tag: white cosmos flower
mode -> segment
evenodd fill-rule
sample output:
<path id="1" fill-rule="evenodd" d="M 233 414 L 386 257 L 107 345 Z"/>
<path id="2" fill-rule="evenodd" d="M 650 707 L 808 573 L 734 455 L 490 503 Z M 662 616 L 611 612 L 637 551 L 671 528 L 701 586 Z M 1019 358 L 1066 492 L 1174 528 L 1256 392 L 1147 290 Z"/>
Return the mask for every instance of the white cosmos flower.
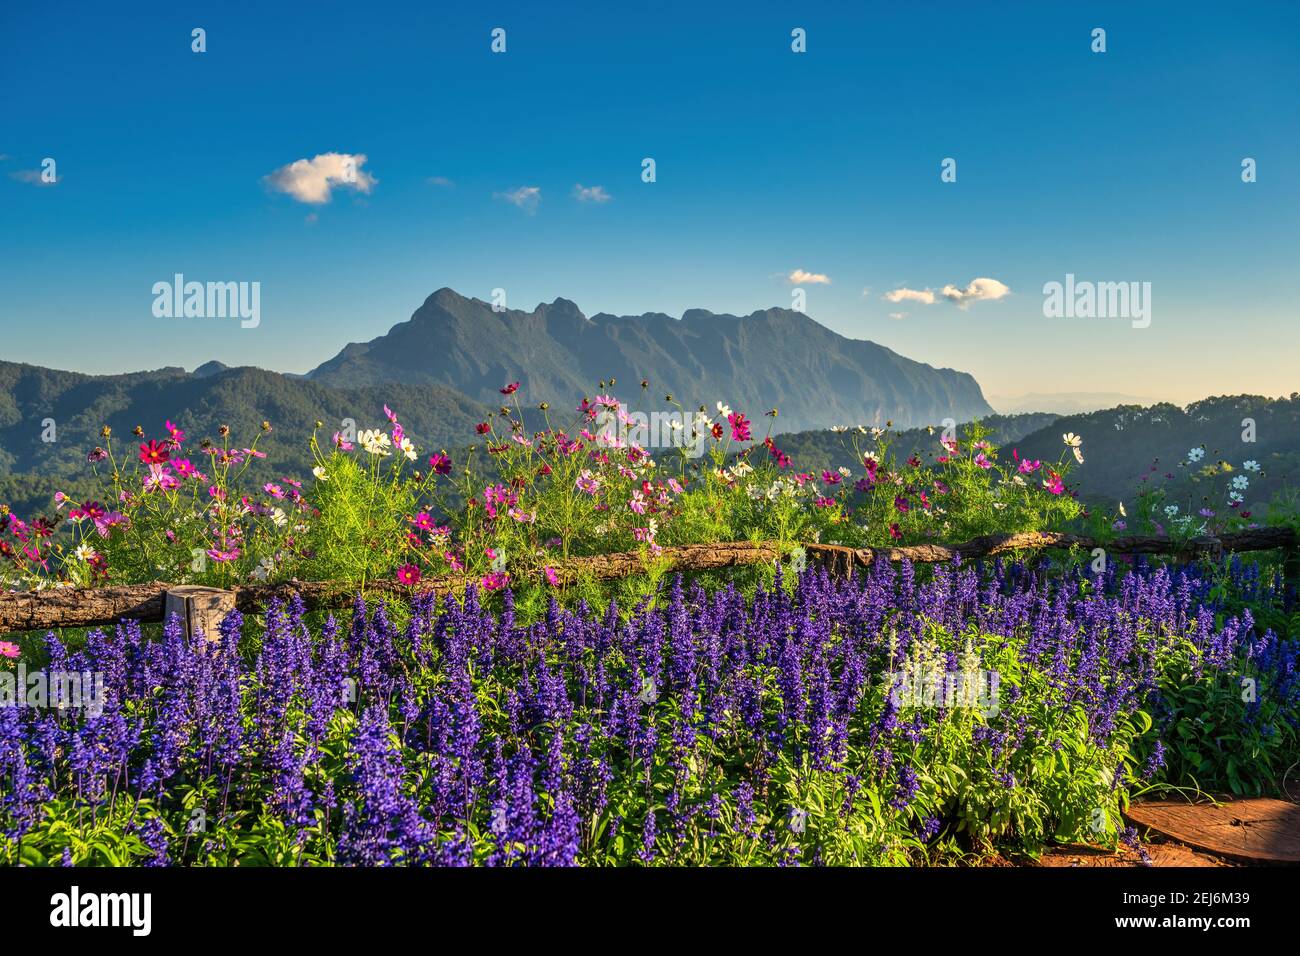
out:
<path id="1" fill-rule="evenodd" d="M 1068 432 L 1063 435 L 1064 444 L 1073 448 L 1077 448 L 1081 446 L 1082 438 L 1074 433 Z"/>
<path id="2" fill-rule="evenodd" d="M 1195 463 L 1201 461 L 1205 455 L 1205 448 L 1199 446 L 1189 450 L 1188 455 L 1188 462 Z"/>
<path id="3" fill-rule="evenodd" d="M 367 452 L 373 455 L 389 456 L 390 452 L 391 441 L 388 435 L 382 431 L 372 430 L 365 430 L 359 437 L 359 441 Z"/>
<path id="4" fill-rule="evenodd" d="M 1071 448 L 1077 462 L 1080 464 L 1084 463 L 1084 457 L 1079 447 L 1075 446 Z"/>
<path id="5" fill-rule="evenodd" d="M 1248 460 L 1244 462 L 1242 467 L 1246 470 L 1254 472 L 1260 471 L 1260 466 L 1256 460 Z"/>
<path id="6" fill-rule="evenodd" d="M 318 481 L 326 481 L 327 479 L 326 469 L 322 466 L 317 466 L 313 467 L 312 472 L 315 477 Z"/>
<path id="7" fill-rule="evenodd" d="M 1244 475 L 1237 475 L 1232 480 L 1232 485 L 1234 489 L 1241 490 L 1245 490 L 1249 485 L 1249 478 Z"/>
<path id="8" fill-rule="evenodd" d="M 89 561 L 95 557 L 96 553 L 93 548 L 85 544 L 78 546 L 74 553 L 74 557 L 81 561 Z"/>
<path id="9" fill-rule="evenodd" d="M 720 401 L 716 403 L 716 405 L 718 411 L 721 416 L 726 417 L 732 415 L 732 409 L 721 401 Z"/>
<path id="10" fill-rule="evenodd" d="M 417 456 L 415 447 L 409 438 L 403 437 L 399 446 L 401 451 L 408 460 L 414 460 Z"/>

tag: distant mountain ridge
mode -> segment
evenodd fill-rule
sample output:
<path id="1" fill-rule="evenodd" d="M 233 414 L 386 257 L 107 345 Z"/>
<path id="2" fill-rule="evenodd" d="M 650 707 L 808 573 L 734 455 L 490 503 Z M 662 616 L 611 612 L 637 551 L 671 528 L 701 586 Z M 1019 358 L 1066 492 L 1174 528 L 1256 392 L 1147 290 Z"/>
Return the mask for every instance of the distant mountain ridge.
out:
<path id="1" fill-rule="evenodd" d="M 85 474 L 87 452 L 101 442 L 100 427 L 111 426 L 113 442 L 129 456 L 134 454 L 133 428 L 139 424 L 150 438 L 162 437 L 164 421 L 171 420 L 189 434 L 191 454 L 197 456 L 196 441 L 207 437 L 219 443 L 218 426 L 230 425 L 230 441 L 244 447 L 259 436 L 261 422 L 268 421 L 274 430 L 260 437 L 259 448 L 270 455 L 266 466 L 302 472 L 310 457 L 306 445 L 315 421 L 321 420 L 326 438 L 351 418 L 358 428 L 385 426 L 384 404 L 399 411 L 407 431 L 425 447 L 462 445 L 489 410 L 455 391 L 439 387 L 390 385 L 381 387 L 334 388 L 255 367 L 227 367 L 212 361 L 191 373 L 174 367 L 116 375 L 92 375 L 0 361 L 0 473 Z M 54 432 L 46 432 L 45 421 L 53 422 Z"/>
<path id="2" fill-rule="evenodd" d="M 432 294 L 409 320 L 367 343 L 353 343 L 306 375 L 309 380 L 332 386 L 359 386 L 396 382 L 447 386 L 483 403 L 499 401 L 498 389 L 508 381 L 522 381 L 527 401 L 573 401 L 594 391 L 599 380 L 617 379 L 613 393 L 646 412 L 666 408 L 666 394 L 686 407 L 723 401 L 755 417 L 775 405 L 780 409 L 777 430 L 792 431 L 846 424 L 922 425 L 950 418 L 960 421 L 992 413 L 976 380 L 969 374 L 915 362 L 871 341 L 847 339 L 793 310 L 772 308 L 741 317 L 694 309 L 677 319 L 662 313 L 618 317 L 604 312 L 587 318 L 574 302 L 561 298 L 530 311 L 494 311 L 490 304 L 443 288 Z M 643 399 L 638 384 L 645 378 L 651 384 Z"/>

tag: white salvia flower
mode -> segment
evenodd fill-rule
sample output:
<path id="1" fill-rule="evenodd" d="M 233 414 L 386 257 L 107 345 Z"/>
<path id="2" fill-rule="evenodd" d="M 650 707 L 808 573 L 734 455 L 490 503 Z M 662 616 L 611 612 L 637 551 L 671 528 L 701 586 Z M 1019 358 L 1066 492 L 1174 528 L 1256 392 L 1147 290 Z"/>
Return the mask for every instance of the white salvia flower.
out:
<path id="1" fill-rule="evenodd" d="M 324 481 L 328 480 L 326 470 L 323 466 L 315 466 L 312 470 L 313 474 L 318 481 Z"/>

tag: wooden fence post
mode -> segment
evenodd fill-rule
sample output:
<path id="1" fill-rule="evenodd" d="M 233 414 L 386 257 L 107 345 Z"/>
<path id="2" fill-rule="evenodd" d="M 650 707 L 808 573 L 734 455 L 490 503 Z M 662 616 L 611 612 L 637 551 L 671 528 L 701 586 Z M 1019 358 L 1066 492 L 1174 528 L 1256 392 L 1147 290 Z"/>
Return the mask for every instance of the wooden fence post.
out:
<path id="1" fill-rule="evenodd" d="M 180 617 L 187 637 L 191 639 L 201 634 L 209 641 L 219 641 L 218 625 L 225 616 L 236 607 L 236 592 L 201 586 L 177 586 L 167 589 L 165 597 L 164 622 L 174 614 Z"/>

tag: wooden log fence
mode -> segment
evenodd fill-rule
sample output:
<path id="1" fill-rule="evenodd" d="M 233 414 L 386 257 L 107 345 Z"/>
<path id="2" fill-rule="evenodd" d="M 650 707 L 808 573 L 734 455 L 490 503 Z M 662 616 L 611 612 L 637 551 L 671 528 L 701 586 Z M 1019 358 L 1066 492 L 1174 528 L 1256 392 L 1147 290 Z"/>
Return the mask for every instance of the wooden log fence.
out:
<path id="1" fill-rule="evenodd" d="M 1110 555 L 1169 554 L 1183 559 L 1234 552 L 1285 549 L 1292 564 L 1297 554 L 1297 535 L 1290 528 L 1261 528 L 1178 542 L 1162 536 L 1131 536 L 1102 540 L 1068 533 L 1030 532 L 988 535 L 955 545 L 929 544 L 876 548 L 858 548 L 816 543 L 783 546 L 776 542 L 732 542 L 664 547 L 653 564 L 669 571 L 706 571 L 774 562 L 801 547 L 809 562 L 842 577 L 880 561 L 934 563 L 1054 549 L 1103 549 Z M 233 606 L 246 613 L 257 613 L 276 598 L 285 599 L 297 592 L 309 609 L 347 606 L 359 590 L 353 583 L 292 581 L 278 584 L 241 586 L 228 590 L 172 585 L 160 582 L 91 589 L 53 588 L 38 591 L 0 592 L 0 634 L 54 628 L 110 625 L 121 619 L 162 622 L 169 605 L 191 621 L 208 625 L 216 609 Z M 554 565 L 562 584 L 580 579 L 617 580 L 647 570 L 647 558 L 639 551 L 578 557 Z M 370 596 L 394 595 L 408 597 L 415 593 L 458 594 L 478 578 L 459 574 L 428 579 L 413 587 L 390 581 L 366 582 L 365 591 Z"/>

